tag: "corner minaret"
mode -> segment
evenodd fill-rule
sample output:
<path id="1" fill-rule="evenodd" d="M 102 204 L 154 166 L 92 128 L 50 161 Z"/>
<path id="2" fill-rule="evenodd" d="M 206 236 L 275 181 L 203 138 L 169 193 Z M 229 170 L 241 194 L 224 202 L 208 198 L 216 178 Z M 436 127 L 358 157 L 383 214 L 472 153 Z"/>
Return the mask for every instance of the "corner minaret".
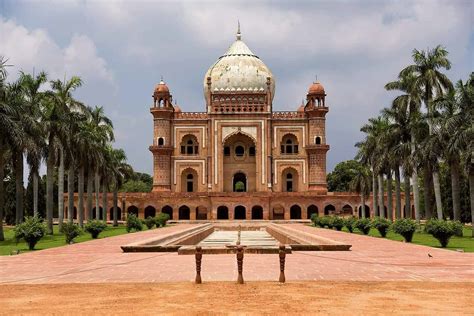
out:
<path id="1" fill-rule="evenodd" d="M 155 89 L 153 95 L 153 107 L 149 110 L 153 116 L 154 130 L 153 144 L 148 148 L 153 154 L 153 191 L 171 191 L 171 157 L 173 149 L 172 144 L 171 134 L 172 121 L 174 112 L 174 108 L 172 105 L 172 95 L 171 95 L 168 87 L 162 79 Z"/>
<path id="2" fill-rule="evenodd" d="M 309 190 L 314 191 L 319 191 L 323 193 L 327 193 L 326 170 L 326 156 L 329 146 L 326 142 L 325 131 L 325 115 L 329 110 L 325 102 L 326 94 L 324 88 L 320 82 L 316 81 L 309 87 L 306 100 L 307 101 L 304 110 L 308 117 L 309 135 L 308 145 L 306 148 L 308 154 L 309 168 Z"/>

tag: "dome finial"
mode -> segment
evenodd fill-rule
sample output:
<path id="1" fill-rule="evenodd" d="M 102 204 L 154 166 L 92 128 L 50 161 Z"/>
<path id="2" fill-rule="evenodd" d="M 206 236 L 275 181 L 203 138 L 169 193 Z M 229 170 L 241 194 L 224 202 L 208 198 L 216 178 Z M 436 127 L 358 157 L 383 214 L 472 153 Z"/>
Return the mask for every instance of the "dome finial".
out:
<path id="1" fill-rule="evenodd" d="M 237 40 L 241 40 L 240 24 L 240 23 L 239 19 L 238 21 L 238 25 L 237 36 Z"/>

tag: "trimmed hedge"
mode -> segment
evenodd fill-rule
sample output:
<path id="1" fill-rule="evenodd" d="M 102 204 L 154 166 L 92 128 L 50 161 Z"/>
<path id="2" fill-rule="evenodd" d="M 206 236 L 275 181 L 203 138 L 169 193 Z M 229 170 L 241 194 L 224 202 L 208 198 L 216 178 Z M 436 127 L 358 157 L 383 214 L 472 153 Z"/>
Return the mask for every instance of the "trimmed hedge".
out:
<path id="1" fill-rule="evenodd" d="M 22 238 L 28 245 L 29 250 L 33 250 L 38 241 L 46 234 L 46 226 L 43 222 L 41 218 L 35 217 L 25 217 L 25 221 L 14 227 L 14 234 L 17 244 Z"/>
<path id="2" fill-rule="evenodd" d="M 440 242 L 441 247 L 445 248 L 449 243 L 450 238 L 455 235 L 462 233 L 463 225 L 458 221 L 448 221 L 441 219 L 430 219 L 426 224 L 425 231 L 430 234 Z"/>
<path id="3" fill-rule="evenodd" d="M 106 223 L 100 220 L 91 220 L 89 221 L 88 221 L 84 228 L 85 231 L 91 234 L 91 236 L 93 239 L 97 239 L 100 233 L 106 229 L 107 227 Z"/>
<path id="4" fill-rule="evenodd" d="M 416 230 L 416 223 L 414 220 L 407 218 L 403 219 L 397 219 L 393 225 L 393 230 L 394 232 L 403 236 L 406 242 L 411 242 L 413 237 L 413 235 Z"/>
<path id="5" fill-rule="evenodd" d="M 391 222 L 387 219 L 379 217 L 376 217 L 373 222 L 372 225 L 375 229 L 376 228 L 382 237 L 385 238 L 388 231 L 389 231 L 391 224 Z"/>

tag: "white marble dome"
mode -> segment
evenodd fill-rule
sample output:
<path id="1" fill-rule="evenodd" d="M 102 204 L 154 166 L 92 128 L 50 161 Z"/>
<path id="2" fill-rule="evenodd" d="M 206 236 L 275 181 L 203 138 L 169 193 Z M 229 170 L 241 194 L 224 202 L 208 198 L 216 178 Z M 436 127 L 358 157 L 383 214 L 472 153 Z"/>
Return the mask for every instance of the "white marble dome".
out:
<path id="1" fill-rule="evenodd" d="M 224 91 L 266 91 L 267 87 L 267 77 L 271 78 L 271 91 L 273 99 L 275 89 L 275 81 L 273 75 L 270 70 L 259 57 L 255 55 L 241 39 L 240 31 L 238 32 L 236 41 L 230 46 L 226 53 L 217 60 L 207 71 L 203 81 L 204 89 L 204 95 L 206 98 L 207 86 L 207 78 L 211 77 L 211 92 Z"/>

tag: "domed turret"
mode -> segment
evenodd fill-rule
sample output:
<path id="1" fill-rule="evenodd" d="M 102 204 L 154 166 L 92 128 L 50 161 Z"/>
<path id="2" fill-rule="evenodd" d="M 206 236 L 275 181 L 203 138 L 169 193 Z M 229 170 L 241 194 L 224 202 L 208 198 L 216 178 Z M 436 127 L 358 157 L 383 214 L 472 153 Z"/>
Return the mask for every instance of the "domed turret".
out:
<path id="1" fill-rule="evenodd" d="M 165 108 L 171 107 L 172 97 L 170 93 L 169 89 L 165 82 L 164 82 L 162 78 L 158 85 L 155 87 L 153 95 L 154 103 L 154 107 L 167 107 Z"/>
<path id="2" fill-rule="evenodd" d="M 311 110 L 317 107 L 325 107 L 325 97 L 326 95 L 325 90 L 322 84 L 318 81 L 316 81 L 311 84 L 308 90 L 307 97 L 307 103 L 306 110 Z"/>
<path id="3" fill-rule="evenodd" d="M 325 91 L 323 85 L 318 81 L 312 83 L 308 90 L 308 94 L 323 95 L 325 95 Z"/>

